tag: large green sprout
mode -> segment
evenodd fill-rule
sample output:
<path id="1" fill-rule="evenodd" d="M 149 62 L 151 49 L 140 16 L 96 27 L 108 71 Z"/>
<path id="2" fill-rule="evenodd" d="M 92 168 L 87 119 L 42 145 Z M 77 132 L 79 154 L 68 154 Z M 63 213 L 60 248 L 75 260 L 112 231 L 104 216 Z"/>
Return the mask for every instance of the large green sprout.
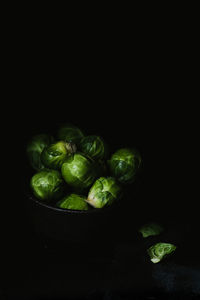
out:
<path id="1" fill-rule="evenodd" d="M 79 153 L 77 152 L 72 155 L 66 159 L 61 168 L 61 172 L 64 179 L 69 185 L 79 190 L 88 189 L 86 188 L 90 187 L 96 178 L 97 174 L 96 165 L 94 161 L 89 157 L 83 154 L 84 153 Z"/>
<path id="2" fill-rule="evenodd" d="M 121 188 L 114 177 L 100 177 L 100 178 L 96 180 L 92 187 L 91 187 L 86 201 L 92 206 L 96 208 L 101 208 L 105 206 L 111 205 L 114 201 L 120 198 L 121 194 Z"/>
<path id="3" fill-rule="evenodd" d="M 63 141 L 59 141 L 55 143 L 48 146 L 44 148 L 41 154 L 41 160 L 44 165 L 48 168 L 59 170 L 66 159 L 69 156 L 76 151 L 76 146 L 73 144 L 69 142 L 69 143 Z"/>
<path id="4" fill-rule="evenodd" d="M 94 135 L 83 137 L 80 143 L 79 147 L 81 151 L 82 152 L 96 160 L 102 160 L 106 158 L 107 154 L 107 147 L 104 141 L 101 137 Z"/>
<path id="5" fill-rule="evenodd" d="M 54 170 L 44 170 L 37 173 L 31 178 L 30 185 L 34 195 L 39 199 L 44 200 L 49 203 L 51 200 L 57 200 L 63 195 L 64 189 L 64 180 L 63 180 L 61 175 L 58 171 Z"/>
<path id="6" fill-rule="evenodd" d="M 75 126 L 71 124 L 63 124 L 58 130 L 57 134 L 57 138 L 60 140 L 64 140 L 63 141 L 75 143 L 77 145 L 78 145 L 80 141 L 84 136 L 82 130 Z"/>
<path id="7" fill-rule="evenodd" d="M 135 177 L 136 174 L 140 166 L 141 162 L 141 157 L 139 153 L 136 149 L 123 148 L 118 150 L 111 156 L 111 158 L 108 162 L 112 176 L 118 179 L 118 181 L 124 184 L 130 183 L 134 181 Z"/>
<path id="8" fill-rule="evenodd" d="M 31 166 L 32 166 L 32 168 L 38 171 L 44 169 L 45 167 L 41 161 L 41 154 L 44 148 L 48 146 L 52 143 L 53 143 L 53 137 L 49 135 L 45 134 L 40 134 L 33 136 L 29 141 L 26 148 L 27 155 Z"/>

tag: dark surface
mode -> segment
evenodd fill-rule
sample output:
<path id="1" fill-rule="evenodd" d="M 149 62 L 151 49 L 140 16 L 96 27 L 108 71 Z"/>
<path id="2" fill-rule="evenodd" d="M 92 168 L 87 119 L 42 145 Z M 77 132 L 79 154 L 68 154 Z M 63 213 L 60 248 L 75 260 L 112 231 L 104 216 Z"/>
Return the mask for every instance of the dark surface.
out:
<path id="1" fill-rule="evenodd" d="M 87 124 L 84 118 L 80 118 L 78 124 L 83 125 L 88 132 L 101 134 L 112 145 L 113 149 L 119 145 L 135 145 L 140 150 L 144 161 L 144 170 L 134 185 L 127 188 L 128 192 L 124 204 L 112 218 L 113 232 L 109 235 L 100 230 L 99 236 L 88 242 L 74 243 L 52 240 L 45 237 L 36 235 L 32 226 L 31 219 L 26 210 L 24 204 L 28 200 L 24 194 L 23 185 L 17 186 L 9 215 L 8 230 L 6 234 L 6 241 L 3 245 L 4 255 L 2 271 L 3 269 L 2 293 L 6 299 L 117 299 L 184 299 L 200 297 L 200 282 L 199 237 L 195 206 L 191 198 L 186 199 L 193 205 L 185 205 L 183 201 L 183 194 L 179 189 L 177 166 L 173 167 L 173 157 L 170 151 L 175 148 L 173 141 L 169 137 L 169 126 L 167 132 L 166 139 L 161 138 L 157 131 L 145 123 L 145 119 L 141 114 L 135 113 L 132 120 L 132 113 L 127 113 L 127 118 L 119 119 L 127 110 L 116 109 L 116 115 L 110 119 L 109 112 L 104 116 L 102 111 L 95 116 L 89 109 L 85 113 Z M 23 147 L 31 132 L 36 132 L 45 126 L 49 129 L 56 120 L 55 113 L 50 110 L 44 119 L 40 117 L 35 121 L 34 109 L 32 117 L 26 117 L 23 124 L 20 128 L 22 135 L 21 139 Z M 178 246 L 176 252 L 168 259 L 156 265 L 151 263 L 146 253 L 147 248 L 156 241 L 171 242 Z M 149 221 L 156 221 L 161 223 L 165 229 L 164 233 L 158 237 L 143 239 L 137 231 L 139 226 Z M 26 164 L 22 154 L 20 158 L 23 163 L 23 167 L 20 171 L 20 183 L 28 176 Z M 165 133 L 165 127 L 163 127 L 162 137 Z M 89 123 L 87 119 L 92 115 Z"/>
<path id="2" fill-rule="evenodd" d="M 41 19 L 36 13 L 32 19 L 30 10 L 21 9 L 20 13 L 9 8 L 9 14 L 3 24 L 3 35 L 7 38 L 2 43 L 2 63 L 5 67 L 2 72 L 1 123 L 1 231 L 0 239 L 1 261 L 0 299 L 38 299 L 84 299 L 88 300 L 167 299 L 199 299 L 200 246 L 199 240 L 198 177 L 193 174 L 199 170 L 197 163 L 196 144 L 199 139 L 199 115 L 194 103 L 197 98 L 195 91 L 199 84 L 196 74 L 199 54 L 195 55 L 198 50 L 194 27 L 195 16 L 189 27 L 188 14 L 176 14 L 177 27 L 169 15 L 165 21 L 163 12 L 156 13 L 160 18 L 154 18 L 148 10 L 149 19 L 145 16 L 133 21 L 125 13 L 126 23 L 121 22 L 122 13 L 116 17 L 118 21 L 109 26 L 96 17 L 99 27 L 87 20 L 80 23 L 75 17 L 66 24 L 66 12 L 64 19 L 59 13 L 59 22 L 55 22 L 55 14 L 41 13 Z M 132 194 L 131 188 L 128 199 L 129 205 L 119 211 L 116 229 L 108 239 L 102 235 L 98 242 L 87 244 L 82 243 L 77 245 L 57 243 L 35 235 L 24 206 L 26 199 L 21 183 L 27 180 L 27 168 L 24 156 L 24 149 L 27 139 L 33 134 L 45 129 L 51 130 L 58 121 L 69 121 L 80 126 L 88 132 L 102 135 L 113 149 L 119 145 L 136 145 L 141 152 L 144 162 L 144 175 L 136 193 Z M 145 254 L 147 246 L 161 238 L 173 242 L 177 245 L 177 251 L 169 259 L 154 266 Z M 137 225 L 150 220 L 161 222 L 166 230 L 163 235 L 154 239 L 141 239 L 137 232 Z M 179 19 L 177 15 L 184 15 L 184 23 Z"/>
<path id="3" fill-rule="evenodd" d="M 28 226 L 28 221 L 23 225 L 27 228 L 18 237 L 12 238 L 5 263 L 3 287 L 3 294 L 9 299 L 189 299 L 197 299 L 200 295 L 200 279 L 199 246 L 195 242 L 199 232 L 186 223 L 178 224 L 170 220 L 165 225 L 166 231 L 159 237 L 143 239 L 137 232 L 135 227 L 130 228 L 130 222 L 123 222 L 121 230 L 117 227 L 115 233 L 108 239 L 99 236 L 99 241 L 75 244 L 57 242 L 43 238 L 37 238 Z M 175 254 L 159 264 L 153 265 L 146 253 L 146 249 L 153 243 L 159 241 L 172 242 L 178 246 Z"/>
<path id="4" fill-rule="evenodd" d="M 185 144 L 186 132 L 184 128 L 184 121 L 178 118 L 179 114 L 174 109 L 167 109 L 154 110 L 153 104 L 148 105 L 141 100 L 141 94 L 137 94 L 137 99 L 127 96 L 126 89 L 112 96 L 103 92 L 89 95 L 83 88 L 80 94 L 63 97 L 59 94 L 58 90 L 45 96 L 38 93 L 31 93 L 29 88 L 29 102 L 23 104 L 23 112 L 19 112 L 13 120 L 11 149 L 13 157 L 7 178 L 13 177 L 13 186 L 8 185 L 9 200 L 6 204 L 6 214 L 3 223 L 2 262 L 2 298 L 9 299 L 102 299 L 106 300 L 115 299 L 198 299 L 200 295 L 199 287 L 200 265 L 199 255 L 200 251 L 199 240 L 198 207 L 189 180 L 189 176 L 186 170 L 188 162 L 187 147 L 189 140 Z M 47 130 L 53 130 L 56 124 L 65 120 L 81 126 L 88 134 L 96 133 L 102 135 L 113 150 L 120 146 L 136 146 L 140 151 L 144 161 L 144 170 L 134 187 L 129 187 L 127 194 L 126 205 L 118 211 L 113 220 L 115 228 L 111 235 L 107 235 L 102 232 L 98 238 L 86 243 L 65 243 L 48 239 L 42 236 L 35 235 L 31 222 L 24 205 L 26 198 L 21 184 L 27 177 L 27 167 L 23 152 L 27 139 L 34 133 Z M 154 241 L 164 241 L 172 242 L 177 245 L 177 250 L 170 258 L 156 265 L 152 264 L 146 254 L 146 250 Z M 143 239 L 138 233 L 138 226 L 149 221 L 156 221 L 162 223 L 165 229 L 163 235 L 153 238 Z M 62 98 L 62 105 L 54 104 Z M 21 97 L 26 100 L 27 95 Z M 80 98 L 81 93 L 85 97 Z"/>

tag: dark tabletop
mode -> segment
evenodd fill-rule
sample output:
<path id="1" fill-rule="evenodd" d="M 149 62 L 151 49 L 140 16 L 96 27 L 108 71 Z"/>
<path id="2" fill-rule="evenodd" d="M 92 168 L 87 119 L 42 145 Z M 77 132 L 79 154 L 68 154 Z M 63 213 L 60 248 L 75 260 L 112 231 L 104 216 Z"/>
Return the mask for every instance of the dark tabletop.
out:
<path id="1" fill-rule="evenodd" d="M 16 223 L 10 226 L 10 235 L 6 234 L 6 242 L 3 246 L 3 261 L 2 299 L 84 299 L 88 300 L 99 299 L 109 300 L 114 299 L 160 299 L 198 299 L 200 295 L 200 262 L 199 255 L 200 251 L 197 219 L 186 217 L 192 212 L 180 211 L 179 216 L 176 211 L 170 215 L 170 211 L 165 210 L 166 215 L 158 214 L 153 209 L 150 213 L 145 210 L 143 220 L 137 223 L 137 214 L 132 211 L 126 212 L 126 218 L 122 216 L 121 210 L 115 220 L 116 228 L 110 235 L 102 234 L 99 238 L 83 243 L 72 243 L 52 240 L 46 237 L 37 235 L 34 231 L 28 215 L 24 211 L 24 215 L 15 216 Z M 151 263 L 146 250 L 153 244 L 160 241 L 174 243 L 177 247 L 176 251 L 169 257 L 157 264 Z M 138 231 L 139 226 L 146 221 L 156 221 L 163 225 L 164 231 L 158 236 L 143 238 Z M 142 211 L 144 195 L 142 185 L 138 184 L 138 208 Z M 12 212 L 12 216 L 16 213 Z"/>
<path id="2" fill-rule="evenodd" d="M 126 146 L 126 141 L 133 142 L 140 149 L 145 165 L 145 177 L 137 186 L 135 194 L 129 193 L 129 205 L 123 208 L 115 219 L 115 228 L 109 236 L 103 234 L 93 241 L 75 244 L 50 240 L 45 237 L 36 235 L 32 227 L 30 220 L 23 207 L 24 197 L 24 191 L 19 189 L 17 172 L 13 174 L 10 170 L 20 171 L 22 181 L 27 179 L 26 169 L 21 169 L 23 158 L 20 150 L 18 154 L 18 160 L 11 160 L 11 164 L 15 163 L 15 168 L 8 168 L 7 178 L 13 177 L 12 187 L 8 184 L 7 192 L 9 201 L 3 199 L 2 203 L 8 203 L 5 216 L 5 221 L 2 226 L 3 238 L 1 245 L 2 254 L 1 272 L 3 276 L 0 285 L 1 299 L 77 299 L 94 300 L 163 299 L 200 299 L 200 272 L 199 213 L 197 199 L 193 193 L 195 183 L 188 184 L 191 174 L 186 169 L 191 160 L 191 156 L 187 155 L 185 140 L 185 131 L 173 126 L 171 117 L 162 123 L 162 110 L 159 116 L 155 113 L 154 122 L 155 126 L 152 125 L 152 118 L 147 109 L 148 120 L 144 114 L 142 108 L 129 112 L 124 104 L 124 112 L 121 105 L 113 116 L 113 109 L 104 113 L 100 110 L 98 117 L 88 110 L 86 127 L 90 129 L 90 133 L 100 133 L 115 147 L 115 141 L 121 140 Z M 168 258 L 157 264 L 151 262 L 145 250 L 156 241 L 171 242 L 177 246 L 176 251 Z M 42 122 L 38 125 L 38 118 L 42 119 L 35 108 L 32 119 L 27 113 L 19 130 L 21 134 L 21 144 L 25 145 L 26 137 L 39 129 Z M 138 232 L 138 226 L 149 221 L 154 221 L 162 224 L 165 230 L 161 235 L 144 239 Z M 45 123 L 46 127 L 54 123 L 54 111 L 46 115 Z M 177 141 L 184 132 L 184 142 Z M 81 125 L 86 123 L 85 113 Z M 19 143 L 19 135 L 13 142 Z M 134 124 L 132 121 L 140 113 Z M 30 104 L 30 110 L 36 105 Z M 111 111 L 113 118 L 111 123 L 110 118 Z M 95 124 L 96 119 L 96 128 L 89 126 Z M 123 122 L 120 121 L 123 114 Z"/>

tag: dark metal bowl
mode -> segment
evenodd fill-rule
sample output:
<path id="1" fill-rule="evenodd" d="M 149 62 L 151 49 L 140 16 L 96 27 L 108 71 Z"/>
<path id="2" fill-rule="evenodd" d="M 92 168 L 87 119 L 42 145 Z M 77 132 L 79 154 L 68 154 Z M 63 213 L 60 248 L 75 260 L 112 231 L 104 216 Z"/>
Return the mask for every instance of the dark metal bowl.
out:
<path id="1" fill-rule="evenodd" d="M 43 203 L 37 199 L 29 193 L 27 195 L 28 200 L 26 203 L 31 222 L 34 228 L 34 230 L 37 234 L 45 236 L 52 239 L 61 240 L 72 242 L 80 242 L 88 240 L 94 240 L 97 238 L 111 234 L 116 218 L 116 212 L 119 208 L 117 203 L 111 207 L 100 209 L 92 209 L 87 211 L 63 209 L 59 208 Z"/>
<path id="2" fill-rule="evenodd" d="M 45 203 L 37 199 L 33 195 L 30 189 L 26 190 L 26 195 L 25 199 L 27 211 L 31 225 L 37 235 L 56 241 L 60 241 L 74 243 L 92 242 L 93 243 L 110 243 L 115 240 L 123 239 L 123 237 L 129 237 L 133 238 L 139 224 L 143 222 L 142 216 L 143 214 L 143 203 L 137 198 L 141 191 L 140 186 L 141 181 L 139 180 L 132 185 L 124 189 L 124 193 L 122 198 L 114 203 L 110 206 L 99 209 L 92 208 L 92 209 L 86 211 L 62 209 Z M 26 187 L 29 185 L 26 182 Z"/>

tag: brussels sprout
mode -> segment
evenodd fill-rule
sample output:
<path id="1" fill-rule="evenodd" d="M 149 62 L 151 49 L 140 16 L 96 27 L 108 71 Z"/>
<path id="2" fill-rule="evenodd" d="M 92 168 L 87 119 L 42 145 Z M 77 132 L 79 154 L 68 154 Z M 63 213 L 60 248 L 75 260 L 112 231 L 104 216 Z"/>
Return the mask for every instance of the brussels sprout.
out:
<path id="1" fill-rule="evenodd" d="M 64 190 L 64 181 L 61 175 L 58 171 L 54 170 L 44 170 L 37 173 L 31 178 L 30 185 L 34 195 L 39 199 L 44 200 L 48 202 L 51 200 L 57 200 L 61 197 L 62 197 Z"/>
<path id="2" fill-rule="evenodd" d="M 81 190 L 85 189 L 91 186 L 97 176 L 96 164 L 95 163 L 91 158 L 82 153 L 77 152 L 66 159 L 61 168 L 61 172 L 64 179 L 69 185 L 78 189 Z"/>
<path id="3" fill-rule="evenodd" d="M 157 263 L 161 261 L 162 259 L 176 250 L 176 246 L 172 244 L 168 243 L 163 243 L 159 242 L 161 243 L 157 243 L 150 247 L 147 251 L 149 255 L 151 260 L 153 263 Z"/>
<path id="4" fill-rule="evenodd" d="M 135 178 L 135 176 L 140 166 L 141 162 L 141 157 L 139 153 L 136 149 L 123 148 L 118 150 L 111 156 L 111 158 L 108 162 L 112 176 L 117 178 L 121 183 L 125 184 L 133 182 Z"/>
<path id="5" fill-rule="evenodd" d="M 97 179 L 90 189 L 88 196 L 86 201 L 92 206 L 96 208 L 101 208 L 105 206 L 111 205 L 115 200 L 120 198 L 121 194 L 121 188 L 114 177 L 99 177 L 101 178 Z"/>
<path id="6" fill-rule="evenodd" d="M 79 147 L 81 152 L 82 152 L 96 160 L 103 159 L 107 156 L 107 147 L 105 143 L 101 137 L 95 135 L 91 135 L 89 136 L 83 137 L 80 143 Z"/>
<path id="7" fill-rule="evenodd" d="M 41 161 L 41 153 L 45 147 L 53 143 L 53 137 L 49 135 L 45 134 L 40 134 L 32 137 L 32 138 L 28 143 L 26 149 L 27 156 L 32 167 L 34 169 L 38 171 L 44 169 L 44 166 Z"/>
<path id="8" fill-rule="evenodd" d="M 44 165 L 48 168 L 58 170 L 60 170 L 61 166 L 67 157 L 69 156 L 76 151 L 76 147 L 75 144 L 62 141 L 59 141 L 55 143 L 48 146 L 44 148 L 41 154 L 41 160 Z"/>
<path id="9" fill-rule="evenodd" d="M 88 210 L 89 208 L 87 203 L 85 202 L 86 198 L 86 197 L 80 195 L 74 194 L 73 193 L 71 194 L 66 196 L 58 202 L 56 206 L 64 209 L 79 210 Z"/>
<path id="10" fill-rule="evenodd" d="M 142 235 L 145 238 L 151 236 L 159 235 L 163 230 L 163 227 L 156 223 L 150 223 L 143 225 L 139 230 L 139 231 Z"/>
<path id="11" fill-rule="evenodd" d="M 59 140 L 63 140 L 67 142 L 72 142 L 78 145 L 80 141 L 84 136 L 83 132 L 77 127 L 73 125 L 69 124 L 64 124 L 64 125 L 60 127 L 58 131 L 57 136 Z"/>

